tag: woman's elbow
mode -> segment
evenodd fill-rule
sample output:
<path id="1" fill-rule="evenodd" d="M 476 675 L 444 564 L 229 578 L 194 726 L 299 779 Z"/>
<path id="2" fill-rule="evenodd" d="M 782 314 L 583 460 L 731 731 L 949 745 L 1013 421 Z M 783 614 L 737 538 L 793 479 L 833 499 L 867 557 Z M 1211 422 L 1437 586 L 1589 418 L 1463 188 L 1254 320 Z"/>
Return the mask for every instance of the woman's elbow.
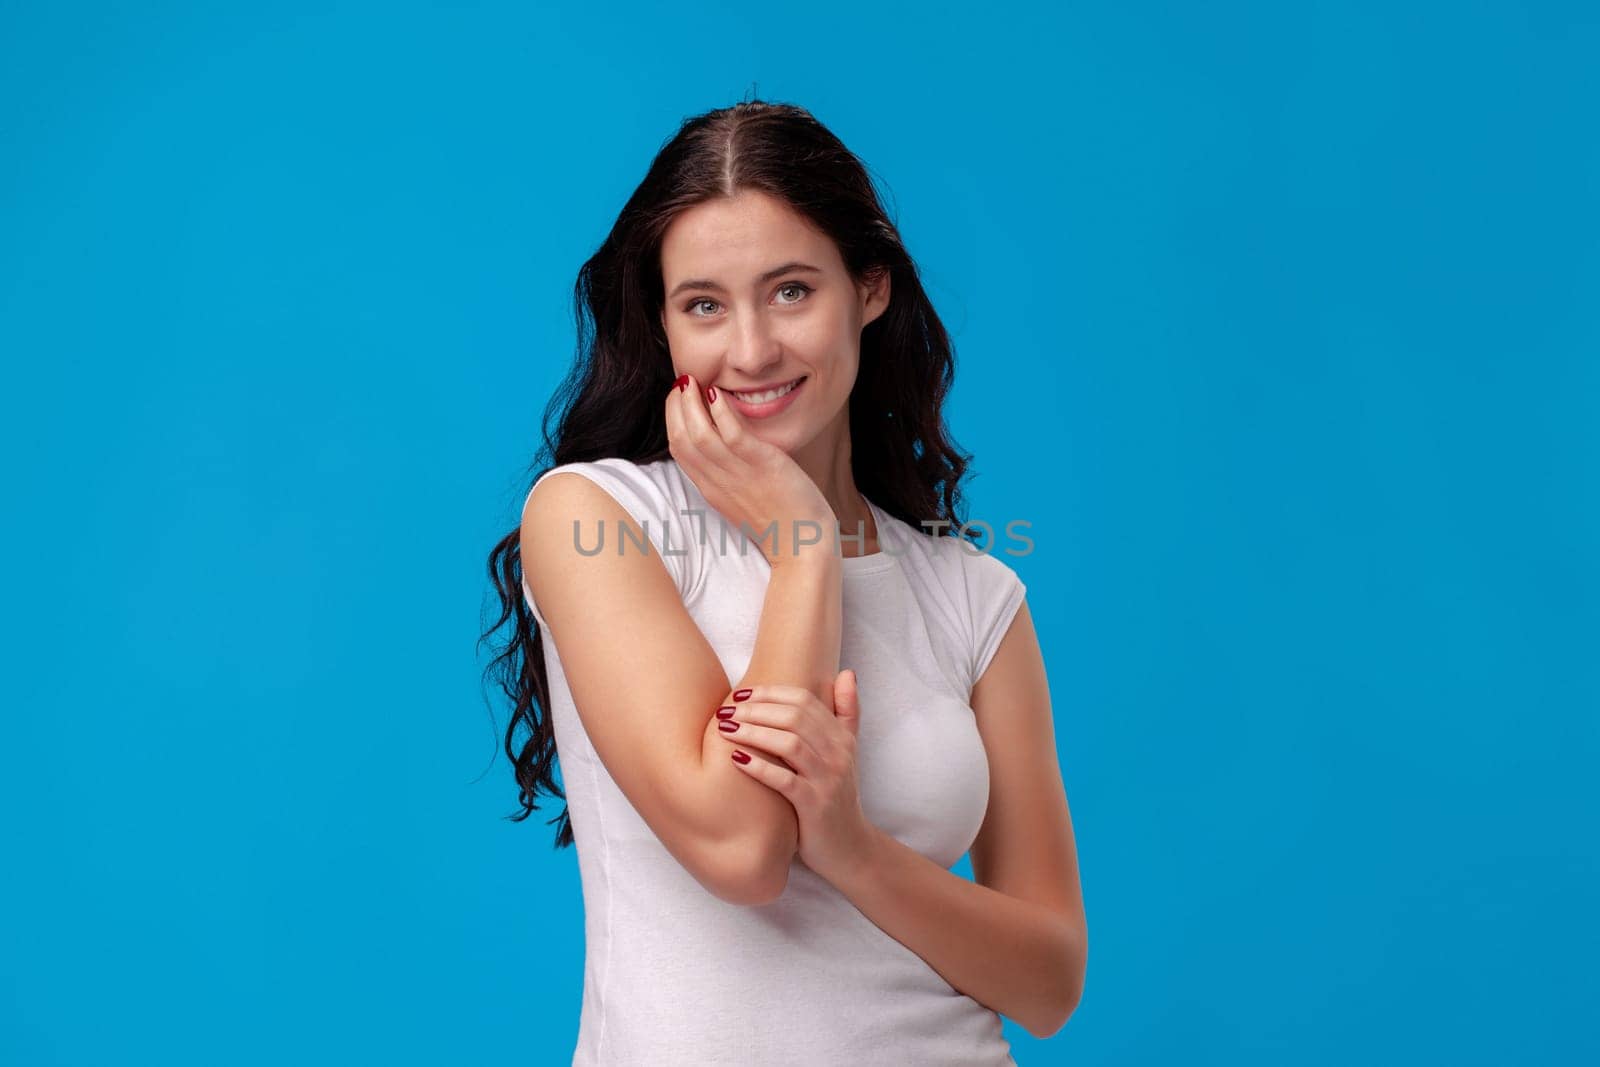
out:
<path id="1" fill-rule="evenodd" d="M 1063 945 L 1059 957 L 1062 969 L 1060 982 L 1055 984 L 1058 991 L 1051 1003 L 1048 1017 L 1026 1021 L 1019 1020 L 1032 1038 L 1047 1039 L 1057 1034 L 1076 1011 L 1081 1001 L 1086 976 L 1087 950 L 1086 929 L 1080 924 L 1068 924 L 1063 930 Z"/>
<path id="2" fill-rule="evenodd" d="M 721 899 L 729 903 L 747 906 L 759 906 L 775 902 L 785 891 L 793 856 L 793 848 L 784 849 L 782 840 L 747 837 L 721 844 L 714 865 L 714 892 Z"/>
<path id="3" fill-rule="evenodd" d="M 1081 996 L 1081 984 L 1077 990 L 1056 1000 L 1052 1006 L 1053 1010 L 1047 1018 L 1037 1018 L 1026 1020 L 1018 1020 L 1031 1037 L 1042 1040 L 1055 1036 L 1065 1025 L 1077 1009 Z"/>

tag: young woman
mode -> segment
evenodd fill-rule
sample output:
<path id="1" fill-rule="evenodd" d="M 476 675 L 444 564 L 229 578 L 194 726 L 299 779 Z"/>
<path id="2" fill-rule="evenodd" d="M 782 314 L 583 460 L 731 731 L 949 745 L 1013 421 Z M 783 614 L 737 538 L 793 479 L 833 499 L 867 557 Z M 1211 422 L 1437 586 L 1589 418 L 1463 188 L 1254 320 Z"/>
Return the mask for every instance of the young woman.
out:
<path id="1" fill-rule="evenodd" d="M 559 393 L 559 423 L 525 502 L 521 524 L 494 548 L 489 568 L 514 634 L 492 665 L 515 709 L 505 737 L 527 817 L 541 791 L 566 799 L 556 844 L 577 843 L 588 941 L 575 1064 L 1012 1064 L 1000 1014 L 1040 1037 L 1055 1033 L 1077 1006 L 1085 975 L 1086 929 L 1071 822 L 1055 752 L 1047 679 L 1021 580 L 1003 560 L 959 535 L 960 483 L 968 463 L 946 435 L 940 410 L 954 373 L 950 342 L 860 161 L 802 108 L 750 101 L 688 120 L 659 154 L 577 283 L 581 359 Z M 948 870 L 969 848 L 975 882 Z"/>

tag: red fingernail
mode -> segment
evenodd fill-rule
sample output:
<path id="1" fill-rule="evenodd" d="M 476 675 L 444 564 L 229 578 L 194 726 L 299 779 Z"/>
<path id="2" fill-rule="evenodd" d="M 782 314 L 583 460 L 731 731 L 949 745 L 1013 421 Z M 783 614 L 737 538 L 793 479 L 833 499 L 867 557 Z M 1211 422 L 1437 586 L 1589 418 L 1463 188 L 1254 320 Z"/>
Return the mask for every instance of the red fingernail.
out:
<path id="1" fill-rule="evenodd" d="M 748 764 L 751 758 L 748 754 L 741 751 L 735 750 L 732 754 L 732 759 L 741 764 Z"/>
<path id="2" fill-rule="evenodd" d="M 718 723 L 719 730 L 729 733 L 736 731 L 739 727 L 739 723 L 731 720 L 723 720 Z"/>
<path id="3" fill-rule="evenodd" d="M 674 386 L 681 392 L 689 380 L 687 374 L 681 375 L 674 381 Z"/>
<path id="4" fill-rule="evenodd" d="M 714 386 L 711 387 L 708 387 L 707 394 L 707 404 L 716 402 L 717 392 Z"/>
<path id="5" fill-rule="evenodd" d="M 736 709 L 731 706 L 724 706 L 716 712 L 717 718 L 724 719 L 731 717 L 735 713 Z"/>
<path id="6" fill-rule="evenodd" d="M 742 701 L 749 698 L 752 693 L 752 689 L 746 688 L 737 691 L 733 693 L 732 698 L 735 701 Z"/>

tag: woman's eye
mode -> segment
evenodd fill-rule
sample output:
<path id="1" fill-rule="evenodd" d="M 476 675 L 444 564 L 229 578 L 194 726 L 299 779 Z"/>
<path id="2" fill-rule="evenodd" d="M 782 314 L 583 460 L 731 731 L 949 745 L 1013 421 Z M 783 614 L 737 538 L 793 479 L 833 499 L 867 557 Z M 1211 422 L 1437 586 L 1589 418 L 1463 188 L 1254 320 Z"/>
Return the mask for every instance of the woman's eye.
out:
<path id="1" fill-rule="evenodd" d="M 814 290 L 803 283 L 793 282 L 781 286 L 778 291 L 780 294 L 793 290 L 799 294 L 790 299 L 781 302 L 791 305 L 800 302 Z M 703 305 L 717 306 L 717 302 L 708 298 L 698 298 L 688 303 L 683 310 L 688 314 L 694 317 L 709 317 L 700 313 L 696 310 Z"/>

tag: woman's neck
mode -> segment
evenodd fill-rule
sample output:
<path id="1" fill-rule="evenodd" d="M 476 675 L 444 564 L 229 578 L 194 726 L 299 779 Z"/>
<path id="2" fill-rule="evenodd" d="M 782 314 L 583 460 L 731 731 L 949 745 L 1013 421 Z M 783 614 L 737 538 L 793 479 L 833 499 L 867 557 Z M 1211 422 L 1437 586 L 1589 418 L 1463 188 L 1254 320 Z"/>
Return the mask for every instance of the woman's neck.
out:
<path id="1" fill-rule="evenodd" d="M 825 442 L 819 439 L 793 457 L 817 485 L 834 514 L 840 538 L 839 551 L 844 556 L 868 555 L 878 552 L 878 533 L 875 518 L 853 479 L 850 444 L 847 429 L 838 447 L 820 448 Z M 833 537 L 834 531 L 828 530 L 823 535 L 825 540 Z"/>

